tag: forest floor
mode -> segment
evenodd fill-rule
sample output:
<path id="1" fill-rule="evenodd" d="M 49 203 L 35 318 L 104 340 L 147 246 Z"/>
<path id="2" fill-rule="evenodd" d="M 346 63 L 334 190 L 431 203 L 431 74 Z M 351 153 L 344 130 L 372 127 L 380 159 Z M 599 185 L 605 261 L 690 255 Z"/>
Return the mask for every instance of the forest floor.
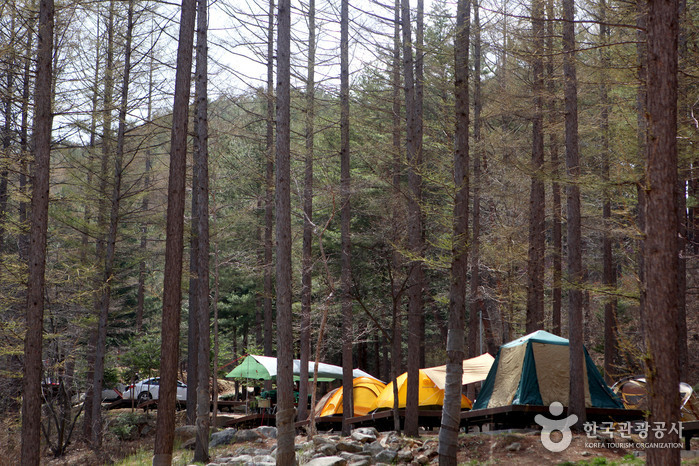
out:
<path id="1" fill-rule="evenodd" d="M 540 432 L 504 432 L 461 434 L 459 438 L 459 448 L 458 459 L 460 465 L 515 465 L 530 466 L 553 465 L 627 465 L 644 464 L 644 456 L 629 450 L 608 448 L 590 444 L 596 441 L 583 434 L 574 434 L 572 444 L 563 452 L 553 453 L 547 450 L 541 443 Z M 151 432 L 138 440 L 122 441 L 107 433 L 103 447 L 97 453 L 80 441 L 72 442 L 65 456 L 55 459 L 47 448 L 43 448 L 41 465 L 70 466 L 74 465 L 97 466 L 113 464 L 135 466 L 150 464 L 155 432 Z M 0 422 L 0 466 L 19 464 L 19 431 L 14 423 L 6 419 Z M 213 448 L 211 452 L 213 462 L 217 458 L 233 455 L 235 451 L 247 445 L 240 443 Z M 185 466 L 191 464 L 192 451 L 176 448 L 173 456 L 173 465 Z M 699 465 L 699 456 L 683 458 L 683 464 Z M 435 439 L 437 432 L 422 432 L 422 440 Z M 256 442 L 255 447 L 273 448 L 275 440 L 269 438 L 264 446 Z M 693 455 L 699 448 L 699 438 L 692 441 Z M 181 423 L 179 415 L 177 424 Z"/>

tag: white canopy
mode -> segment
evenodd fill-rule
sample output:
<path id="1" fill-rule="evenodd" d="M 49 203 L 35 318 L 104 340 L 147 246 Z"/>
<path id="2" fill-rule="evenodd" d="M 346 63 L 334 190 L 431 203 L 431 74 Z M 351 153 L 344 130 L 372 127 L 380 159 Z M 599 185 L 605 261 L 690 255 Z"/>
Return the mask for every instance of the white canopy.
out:
<path id="1" fill-rule="evenodd" d="M 277 358 L 257 355 L 249 355 L 244 359 L 242 363 L 230 372 L 226 377 L 238 377 L 267 380 L 276 378 L 277 374 Z M 318 378 L 322 381 L 341 379 L 343 375 L 343 368 L 339 366 L 323 363 L 318 363 Z M 293 361 L 293 375 L 297 380 L 300 375 L 301 361 L 297 359 Z M 353 378 L 362 377 L 376 378 L 364 371 L 359 369 L 353 369 Z M 315 362 L 307 361 L 308 367 L 309 380 L 313 378 Z"/>

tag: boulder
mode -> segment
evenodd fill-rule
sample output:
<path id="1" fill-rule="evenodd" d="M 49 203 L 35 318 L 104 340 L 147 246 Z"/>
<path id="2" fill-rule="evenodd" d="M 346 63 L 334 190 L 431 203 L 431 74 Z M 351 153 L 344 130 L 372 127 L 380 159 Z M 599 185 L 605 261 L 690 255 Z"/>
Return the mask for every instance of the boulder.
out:
<path id="1" fill-rule="evenodd" d="M 357 430 L 356 430 L 352 432 L 351 437 L 352 439 L 361 443 L 365 443 L 374 442 L 377 438 L 377 436 L 372 434 L 361 432 Z"/>
<path id="2" fill-rule="evenodd" d="M 235 433 L 235 442 L 246 442 L 255 441 L 261 438 L 260 434 L 254 430 L 240 430 Z"/>
<path id="3" fill-rule="evenodd" d="M 175 428 L 174 434 L 174 438 L 176 442 L 178 441 L 183 443 L 192 438 L 196 438 L 197 427 L 192 425 L 187 425 L 181 426 Z"/>
<path id="4" fill-rule="evenodd" d="M 354 453 L 363 451 L 363 445 L 357 441 L 349 440 L 344 440 L 339 442 L 336 446 L 338 451 L 344 451 Z"/>
<path id="5" fill-rule="evenodd" d="M 208 447 L 212 448 L 216 447 L 220 445 L 224 445 L 233 443 L 234 438 L 237 431 L 233 428 L 228 428 L 223 430 L 212 433 Z"/>
<path id="6" fill-rule="evenodd" d="M 263 436 L 267 438 L 277 439 L 277 428 L 273 426 L 261 426 L 255 429 L 255 431 L 256 431 Z"/>
<path id="7" fill-rule="evenodd" d="M 396 458 L 399 463 L 409 463 L 414 460 L 414 455 L 412 450 L 408 448 L 403 448 L 405 449 L 402 449 L 397 453 Z"/>
<path id="8" fill-rule="evenodd" d="M 347 466 L 347 460 L 341 457 L 337 456 L 328 456 L 326 457 L 321 457 L 313 459 L 310 462 L 306 463 L 306 466 Z"/>
<path id="9" fill-rule="evenodd" d="M 378 462 L 389 463 L 393 463 L 397 456 L 397 452 L 393 450 L 387 449 L 383 450 L 375 456 L 375 460 Z"/>
<path id="10" fill-rule="evenodd" d="M 337 454 L 338 450 L 337 446 L 335 444 L 331 443 L 327 443 L 322 445 L 316 449 L 317 453 L 319 453 L 324 456 L 333 456 Z"/>
<path id="11" fill-rule="evenodd" d="M 521 443 L 519 442 L 514 442 L 510 444 L 506 447 L 507 452 L 508 451 L 520 451 L 521 449 Z"/>

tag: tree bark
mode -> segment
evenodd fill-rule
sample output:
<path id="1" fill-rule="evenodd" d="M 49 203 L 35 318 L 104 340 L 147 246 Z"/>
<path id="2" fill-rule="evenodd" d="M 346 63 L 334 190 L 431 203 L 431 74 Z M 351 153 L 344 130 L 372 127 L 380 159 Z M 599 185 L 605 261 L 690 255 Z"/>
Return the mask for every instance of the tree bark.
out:
<path id="1" fill-rule="evenodd" d="M 31 466 L 40 464 L 41 385 L 42 361 L 42 331 L 43 325 L 46 248 L 48 217 L 50 157 L 52 122 L 52 65 L 54 22 L 54 0 L 41 0 L 39 7 L 37 58 L 35 85 L 35 108 L 33 134 L 34 148 L 34 170 L 32 189 L 29 259 L 29 271 L 27 289 L 26 314 L 26 331 L 24 343 L 24 366 L 22 412 L 21 457 L 22 464 Z"/>
<path id="2" fill-rule="evenodd" d="M 410 17 L 410 6 L 408 0 L 401 0 L 401 13 L 403 48 L 403 67 L 406 116 L 406 153 L 409 166 L 408 179 L 410 193 L 408 197 L 408 234 L 409 248 L 413 256 L 409 267 L 410 275 L 408 293 L 408 366 L 405 425 L 405 433 L 410 436 L 418 436 L 418 387 L 420 352 L 420 324 L 422 320 L 423 304 L 422 292 L 423 286 L 423 271 L 420 259 L 423 251 L 422 223 L 420 202 L 422 181 L 420 171 L 421 155 L 419 151 L 421 147 L 418 139 L 416 99 Z"/>
<path id="3" fill-rule="evenodd" d="M 277 249 L 276 254 L 277 310 L 277 391 L 278 395 L 276 421 L 278 432 L 277 465 L 295 464 L 294 440 L 293 371 L 292 296 L 291 241 L 290 170 L 290 45 L 291 35 L 290 12 L 290 0 L 280 0 L 278 8 L 276 128 L 276 176 L 275 189 L 276 233 Z"/>
<path id="4" fill-rule="evenodd" d="M 453 217 L 452 253 L 449 300 L 449 329 L 447 343 L 447 370 L 441 426 L 439 433 L 439 464 L 448 466 L 457 465 L 457 440 L 459 431 L 461 402 L 461 386 L 463 371 L 462 362 L 464 358 L 464 318 L 466 310 L 465 298 L 467 285 L 468 259 L 469 174 L 469 80 L 468 76 L 470 4 L 469 0 L 460 0 L 457 4 L 455 51 L 455 123 L 454 179 L 456 192 Z"/>
<path id="5" fill-rule="evenodd" d="M 473 72 L 474 88 L 473 92 L 474 108 L 473 136 L 476 147 L 475 154 L 473 158 L 473 191 L 472 234 L 470 248 L 471 262 L 469 327 L 468 340 L 468 358 L 476 357 L 483 352 L 482 342 L 479 338 L 485 305 L 480 289 L 481 284 L 480 271 L 480 223 L 481 189 L 481 158 L 483 154 L 481 147 L 481 114 L 482 108 L 481 85 L 481 41 L 480 6 L 479 0 L 473 0 L 474 54 L 473 58 L 474 68 Z M 469 398 L 474 400 L 475 396 L 474 384 L 469 384 Z"/>
<path id="6" fill-rule="evenodd" d="M 393 108 L 392 135 L 393 163 L 392 169 L 393 195 L 394 206 L 392 216 L 393 221 L 392 240 L 394 245 L 401 245 L 401 233 L 398 227 L 402 209 L 401 210 L 403 196 L 401 192 L 401 161 L 402 157 L 401 134 L 401 81 L 400 77 L 401 61 L 401 29 L 400 25 L 401 11 L 401 0 L 394 0 L 394 42 L 391 78 Z M 402 358 L 402 313 L 403 289 L 399 283 L 398 275 L 402 267 L 401 254 L 395 246 L 392 251 L 391 264 L 391 290 L 392 294 L 391 335 L 391 352 L 390 377 L 394 384 L 394 404 L 393 415 L 395 432 L 400 432 L 401 428 L 398 407 L 397 384 L 396 379 L 403 369 Z"/>
<path id="7" fill-rule="evenodd" d="M 533 54 L 532 61 L 533 81 L 532 85 L 533 101 L 532 131 L 531 180 L 529 211 L 529 236 L 526 334 L 544 328 L 544 266 L 545 244 L 545 191 L 543 175 L 544 159 L 544 132 L 543 128 L 544 82 L 544 66 L 543 62 L 544 46 L 544 9 L 543 0 L 532 0 L 532 18 Z"/>
<path id="8" fill-rule="evenodd" d="M 574 414 L 579 417 L 575 427 L 580 427 L 586 421 L 584 379 L 577 374 L 584 374 L 582 288 L 583 279 L 580 189 L 577 183 L 581 174 L 579 157 L 577 91 L 577 83 L 575 59 L 574 0 L 563 0 L 564 99 L 565 103 L 565 133 L 567 184 L 566 190 L 567 205 L 568 276 L 572 286 L 569 292 L 568 314 L 570 359 L 570 385 L 568 415 Z"/>
<path id="9" fill-rule="evenodd" d="M 562 238 L 562 207 L 561 196 L 560 177 L 559 156 L 558 151 L 559 147 L 558 136 L 556 130 L 551 130 L 549 134 L 550 156 L 551 160 L 553 180 L 552 185 L 552 197 L 553 225 L 552 230 L 553 240 L 552 265 L 553 269 L 552 274 L 553 287 L 552 294 L 552 332 L 557 335 L 561 335 L 562 282 L 562 259 L 563 255 Z M 548 98 L 547 105 L 550 126 L 554 127 L 558 120 L 556 100 L 556 80 L 554 72 L 554 20 L 555 16 L 553 0 L 548 0 L 546 4 L 547 12 L 547 37 L 546 44 L 548 58 L 546 66 Z"/>
<path id="10" fill-rule="evenodd" d="M 645 158 L 647 142 L 647 123 L 646 119 L 647 107 L 647 89 L 646 84 L 647 76 L 646 35 L 647 13 L 647 2 L 643 0 L 637 0 L 636 22 L 637 30 L 637 45 L 636 49 L 638 72 L 637 79 L 638 83 L 636 99 L 637 113 L 637 137 L 639 161 Z M 637 251 L 639 294 L 639 313 L 640 327 L 639 350 L 644 353 L 646 346 L 645 312 L 646 306 L 645 248 L 645 240 L 641 235 L 637 241 Z M 637 212 L 637 230 L 645 231 L 646 220 L 645 213 L 646 194 L 644 189 L 645 181 L 645 173 L 640 173 L 637 188 L 638 205 Z"/>
<path id="11" fill-rule="evenodd" d="M 264 314 L 264 355 L 269 356 L 274 356 L 273 347 L 273 327 L 274 317 L 273 296 L 274 292 L 273 275 L 273 246 L 275 195 L 274 190 L 275 176 L 274 172 L 275 168 L 274 163 L 275 152 L 274 129 L 275 116 L 274 99 L 274 18 L 275 0 L 270 0 L 268 16 L 268 34 L 267 93 L 266 97 L 267 101 L 266 141 L 265 194 L 264 256 L 263 300 Z M 267 384 L 271 389 L 271 384 Z"/>
<path id="12" fill-rule="evenodd" d="M 197 198 L 197 216 L 192 221 L 197 223 L 196 273 L 197 285 L 196 289 L 197 333 L 197 393 L 196 425 L 197 429 L 194 462 L 207 462 L 209 458 L 210 405 L 211 397 L 209 389 L 210 371 L 209 257 L 209 181 L 208 158 L 208 11 L 207 0 L 198 0 L 197 20 L 196 70 L 195 93 L 196 97 L 195 108 L 195 127 L 196 133 L 193 160 L 193 176 L 197 181 L 197 190 L 192 192 L 192 196 Z M 213 395 L 217 397 L 216 390 Z"/>
<path id="13" fill-rule="evenodd" d="M 677 235 L 678 231 L 677 118 L 678 0 L 649 1 L 647 29 L 647 106 L 648 138 L 646 162 L 646 205 L 645 251 L 646 305 L 645 320 L 649 353 L 646 359 L 646 374 L 649 384 L 650 424 L 664 422 L 666 426 L 676 426 L 679 420 L 679 376 L 678 305 L 677 290 L 678 278 Z M 652 448 L 647 450 L 648 465 L 680 465 L 680 450 L 671 448 Z M 679 435 L 667 429 L 662 442 L 679 442 Z"/>
<path id="14" fill-rule="evenodd" d="M 162 333 L 160 368 L 160 387 L 154 449 L 153 466 L 171 465 L 174 436 L 177 374 L 179 351 L 179 330 L 181 310 L 181 285 L 183 254 L 183 234 L 188 120 L 191 78 L 193 38 L 196 13 L 196 0 L 183 0 L 181 13 L 171 137 L 166 236 L 163 300 Z"/>
<path id="15" fill-rule="evenodd" d="M 602 179 L 604 183 L 603 219 L 604 225 L 602 245 L 604 286 L 609 290 L 610 294 L 604 306 L 604 376 L 607 383 L 612 384 L 616 377 L 618 371 L 617 312 L 617 301 L 615 294 L 617 283 L 617 273 L 613 254 L 612 221 L 612 210 L 610 175 L 610 156 L 609 119 L 610 106 L 608 91 L 609 52 L 607 48 L 609 44 L 609 29 L 606 23 L 606 0 L 602 0 L 600 4 L 600 60 L 601 64 L 600 97 L 601 106 L 600 127 L 602 158 Z"/>
<path id="16" fill-rule="evenodd" d="M 306 90 L 305 147 L 305 158 L 303 204 L 304 219 L 303 228 L 302 261 L 301 321 L 300 336 L 300 359 L 302 361 L 300 373 L 298 413 L 298 420 L 306 420 L 308 413 L 308 383 L 309 377 L 308 366 L 305 362 L 310 361 L 311 347 L 310 343 L 311 335 L 312 278 L 313 264 L 312 253 L 313 231 L 313 179 L 314 143 L 315 93 L 315 54 L 316 42 L 315 19 L 315 0 L 310 0 L 308 6 L 308 26 L 309 30 Z"/>
<path id="17" fill-rule="evenodd" d="M 341 299 L 343 330 L 342 335 L 343 395 L 343 412 L 342 435 L 348 436 L 351 430 L 348 421 L 353 415 L 353 328 L 352 303 L 351 247 L 350 228 L 351 217 L 350 202 L 350 134 L 349 119 L 350 115 L 349 90 L 349 57 L 348 53 L 349 37 L 349 31 L 348 0 L 341 0 L 341 65 L 340 69 L 341 95 L 340 123 L 341 143 L 340 153 L 341 177 L 340 183 L 341 203 Z"/>

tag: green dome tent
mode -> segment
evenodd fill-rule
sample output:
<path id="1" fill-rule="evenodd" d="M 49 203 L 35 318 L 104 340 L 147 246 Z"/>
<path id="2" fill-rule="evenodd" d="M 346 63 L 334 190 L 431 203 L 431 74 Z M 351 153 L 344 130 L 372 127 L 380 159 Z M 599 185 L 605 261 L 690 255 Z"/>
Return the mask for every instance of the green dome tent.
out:
<path id="1" fill-rule="evenodd" d="M 569 398 L 569 343 L 567 339 L 540 330 L 501 346 L 491 369 L 473 406 L 473 410 L 512 405 L 533 405 L 548 406 L 555 401 L 567 406 Z M 585 405 L 603 408 L 623 408 L 624 406 L 604 381 L 586 350 L 584 350 L 585 362 L 583 377 L 585 378 Z"/>

